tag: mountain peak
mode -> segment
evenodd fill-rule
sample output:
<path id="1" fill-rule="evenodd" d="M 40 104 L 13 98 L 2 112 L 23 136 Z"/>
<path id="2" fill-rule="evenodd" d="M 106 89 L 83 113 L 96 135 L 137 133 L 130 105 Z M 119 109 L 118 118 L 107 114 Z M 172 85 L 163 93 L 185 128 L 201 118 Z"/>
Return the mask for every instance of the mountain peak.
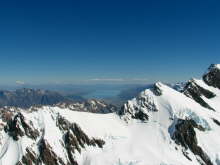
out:
<path id="1" fill-rule="evenodd" d="M 214 70 L 220 70 L 220 64 L 211 64 L 208 68 L 204 75 L 208 74 L 208 73 L 213 71 Z"/>
<path id="2" fill-rule="evenodd" d="M 206 73 L 203 75 L 203 79 L 204 81 L 207 85 L 215 87 L 220 89 L 220 64 L 211 64 Z"/>

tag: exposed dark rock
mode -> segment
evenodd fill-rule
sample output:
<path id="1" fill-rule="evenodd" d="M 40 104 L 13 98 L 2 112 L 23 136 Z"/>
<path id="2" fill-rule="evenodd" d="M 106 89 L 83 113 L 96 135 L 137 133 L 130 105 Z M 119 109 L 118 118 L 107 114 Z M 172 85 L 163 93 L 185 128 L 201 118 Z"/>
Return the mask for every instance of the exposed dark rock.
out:
<path id="1" fill-rule="evenodd" d="M 183 150 L 182 152 L 185 157 L 189 160 L 192 161 L 192 159 L 188 156 L 188 152 L 187 152 Z"/>
<path id="2" fill-rule="evenodd" d="M 95 143 L 99 148 L 103 148 L 104 144 L 105 146 L 105 141 L 101 139 L 94 138 L 91 140 L 90 141 L 91 144 L 89 144 L 94 146 Z"/>
<path id="3" fill-rule="evenodd" d="M 193 99 L 202 106 L 211 110 L 214 110 L 211 106 L 204 101 L 201 96 L 204 96 L 209 99 L 215 97 L 216 95 L 210 91 L 201 87 L 197 84 L 196 83 L 194 80 L 190 80 L 186 85 L 183 92 L 186 96 L 191 98 Z"/>
<path id="4" fill-rule="evenodd" d="M 102 148 L 105 143 L 103 140 L 99 139 L 94 139 L 96 138 L 89 139 L 87 135 L 85 134 L 80 130 L 79 131 L 77 127 L 75 128 L 72 127 L 65 135 L 64 139 L 65 147 L 67 151 L 69 160 L 70 160 L 71 165 L 78 165 L 76 161 L 75 161 L 73 156 L 76 151 L 79 151 L 77 152 L 81 153 L 81 148 L 85 148 L 85 144 L 89 146 L 96 146 L 96 145 L 100 148 Z M 73 131 L 74 129 L 74 133 Z"/>
<path id="5" fill-rule="evenodd" d="M 140 93 L 136 98 L 136 100 L 134 100 L 138 103 L 134 104 L 130 103 L 129 101 L 124 104 L 118 112 L 119 116 L 121 116 L 122 117 L 127 115 L 130 116 L 129 118 L 137 119 L 143 121 L 147 121 L 149 118 L 148 114 L 145 111 L 145 110 L 149 112 L 157 112 L 158 110 L 158 109 L 154 101 L 153 97 L 152 97 L 148 95 L 143 94 L 145 93 Z M 157 91 L 160 91 L 161 94 L 161 91 L 158 87 Z M 155 89 L 154 88 L 151 90 L 155 92 Z M 157 94 L 159 93 L 157 92 L 156 92 Z"/>
<path id="6" fill-rule="evenodd" d="M 50 146 L 45 139 L 41 139 L 40 144 L 39 142 L 39 146 L 40 160 L 46 165 L 65 165 L 65 164 L 62 160 L 62 159 L 57 156 L 52 150 Z M 78 165 L 76 164 L 75 164 L 73 165 Z"/>
<path id="7" fill-rule="evenodd" d="M 100 148 L 102 148 L 105 143 L 104 141 L 100 139 L 92 138 L 90 139 L 81 129 L 76 123 L 71 123 L 67 120 L 64 118 L 60 116 L 58 116 L 57 121 L 57 125 L 59 128 L 61 130 L 65 132 L 64 137 L 65 148 L 66 148 L 71 165 L 78 165 L 73 156 L 76 151 L 79 151 L 77 152 L 81 153 L 81 148 L 85 148 L 85 145 L 90 146 L 97 146 Z"/>
<path id="8" fill-rule="evenodd" d="M 153 93 L 157 96 L 161 96 L 162 94 L 162 92 L 160 88 L 160 83 L 155 83 L 152 89 Z"/>
<path id="9" fill-rule="evenodd" d="M 122 106 L 120 110 L 119 112 L 118 110 L 118 115 L 121 117 L 125 116 L 126 114 L 130 116 L 131 118 L 143 121 L 147 121 L 149 118 L 148 114 L 147 114 L 142 111 L 137 107 L 130 107 L 128 102 Z M 150 102 L 149 104 L 143 103 L 142 106 L 146 107 L 146 105 L 149 109 L 152 108 Z"/>
<path id="10" fill-rule="evenodd" d="M 81 149 L 76 137 L 69 131 L 68 131 L 65 136 L 64 141 L 65 145 L 68 155 L 69 161 L 70 159 L 71 164 L 76 165 L 77 165 L 77 163 L 74 159 L 73 154 L 74 154 L 76 150 L 80 153 L 81 153 Z"/>
<path id="11" fill-rule="evenodd" d="M 85 146 L 85 144 L 89 146 L 90 145 L 94 145 L 92 146 L 98 145 L 101 149 L 105 143 L 103 140 L 97 139 L 94 138 L 90 139 L 79 126 L 75 123 L 71 123 L 67 120 L 61 116 L 58 116 L 57 119 L 57 124 L 60 130 L 65 131 L 67 131 L 66 135 L 65 135 L 67 138 L 70 137 L 73 139 L 77 140 L 76 144 L 77 142 L 83 149 Z M 80 147 L 75 147 L 78 148 Z M 72 138 L 73 137 L 75 138 Z"/>
<path id="12" fill-rule="evenodd" d="M 214 123 L 218 125 L 219 126 L 220 126 L 220 122 L 216 119 L 213 118 Z"/>
<path id="13" fill-rule="evenodd" d="M 21 161 L 18 162 L 17 165 L 38 165 L 39 163 L 37 155 L 32 151 L 30 150 L 32 149 L 27 148 L 26 150 L 26 154 L 22 157 Z"/>
<path id="14" fill-rule="evenodd" d="M 70 129 L 71 123 L 67 120 L 66 119 L 59 115 L 58 115 L 56 124 L 59 128 L 60 130 L 64 131 L 68 131 Z"/>
<path id="15" fill-rule="evenodd" d="M 100 139 L 96 139 L 94 138 L 90 139 L 80 128 L 77 124 L 75 124 L 75 123 L 71 125 L 70 128 L 65 135 L 64 140 L 65 145 L 68 155 L 70 161 L 72 165 L 77 165 L 77 162 L 74 160 L 73 155 L 77 150 L 80 154 L 81 152 L 81 148 L 85 148 L 85 145 L 91 146 L 96 146 L 96 145 L 101 148 L 102 148 L 105 143 L 104 141 Z"/>
<path id="16" fill-rule="evenodd" d="M 14 140 L 18 140 L 20 135 L 20 137 L 21 137 L 25 135 L 29 137 L 30 138 L 35 139 L 39 136 L 39 132 L 35 129 L 28 125 L 25 121 L 24 116 L 20 113 L 18 113 L 18 114 L 14 116 L 14 118 L 7 121 L 7 125 L 4 128 L 5 132 L 7 132 L 9 136 L 13 137 Z M 21 129 L 22 127 L 23 129 Z M 23 131 L 24 130 L 24 133 Z"/>
<path id="17" fill-rule="evenodd" d="M 68 162 L 66 163 L 59 157 L 56 154 L 52 149 L 48 142 L 44 138 L 44 134 L 38 143 L 39 156 L 29 148 L 26 148 L 26 153 L 22 158 L 17 164 L 18 165 L 39 165 L 43 163 L 43 164 L 48 165 L 78 165 L 77 161 L 74 158 L 74 154 L 77 152 L 81 153 L 81 149 L 86 147 L 87 146 L 92 146 L 102 148 L 105 143 L 103 140 L 94 138 L 89 138 L 81 129 L 76 123 L 71 123 L 67 120 L 62 117 L 63 116 L 58 115 L 56 123 L 59 128 L 63 133 L 63 143 L 64 149 L 66 149 L 68 156 Z M 31 128 L 25 121 L 24 116 L 20 113 L 18 113 L 14 118 L 8 122 L 7 127 L 5 127 L 5 131 L 15 140 L 18 140 L 20 136 L 24 136 L 25 135 L 31 138 L 35 138 Z M 19 128 L 21 126 L 23 129 Z M 35 135 L 38 136 L 40 135 Z"/>
<path id="18" fill-rule="evenodd" d="M 184 90 L 183 92 L 187 93 L 188 91 L 190 95 L 190 91 L 193 91 L 194 93 L 198 93 L 199 96 L 203 96 L 202 95 L 209 99 L 212 98 L 214 98 L 216 95 L 210 91 L 206 89 L 205 89 L 197 84 L 195 81 L 196 80 L 191 79 L 193 80 L 187 81 L 189 82 L 185 85 Z"/>
<path id="19" fill-rule="evenodd" d="M 141 111 L 138 111 L 138 112 L 133 115 L 135 116 L 132 116 L 132 118 L 142 120 L 140 121 L 144 121 L 148 120 L 149 116 Z"/>
<path id="20" fill-rule="evenodd" d="M 200 126 L 198 126 L 194 120 L 186 120 L 178 119 L 177 123 L 175 126 L 175 130 L 172 137 L 175 141 L 178 144 L 183 146 L 186 150 L 189 149 L 196 155 L 197 155 L 201 158 L 205 165 L 213 165 L 209 157 L 208 156 L 198 144 L 196 136 L 196 133 L 194 129 L 196 128 L 203 131 L 205 130 Z"/>
<path id="21" fill-rule="evenodd" d="M 217 67 L 217 65 L 213 64 L 212 63 L 208 69 L 208 72 L 203 75 L 203 79 L 206 83 L 207 84 L 209 85 L 220 89 L 220 68 Z"/>
<path id="22" fill-rule="evenodd" d="M 25 131 L 25 135 L 28 136 L 28 137 L 36 140 L 36 139 L 39 135 L 39 132 L 35 129 L 31 128 L 25 121 L 24 116 L 20 113 L 16 116 L 20 117 L 20 119 L 22 126 L 23 127 Z"/>

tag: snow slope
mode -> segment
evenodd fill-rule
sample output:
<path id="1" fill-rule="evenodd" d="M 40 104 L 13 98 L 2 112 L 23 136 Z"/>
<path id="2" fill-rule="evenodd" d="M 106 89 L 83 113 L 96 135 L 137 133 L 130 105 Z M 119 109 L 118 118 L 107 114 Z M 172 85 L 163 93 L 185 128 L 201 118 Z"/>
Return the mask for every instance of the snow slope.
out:
<path id="1" fill-rule="evenodd" d="M 160 82 L 156 83 L 152 88 L 144 90 L 139 96 L 127 102 L 118 113 L 100 114 L 74 111 L 68 108 L 53 107 L 47 106 L 26 110 L 18 109 L 6 109 L 1 113 L 0 126 L 3 125 L 0 130 L 1 134 L 0 143 L 1 148 L 0 153 L 0 164 L 4 165 L 27 164 L 36 164 L 49 165 L 53 164 L 62 165 L 164 165 L 220 165 L 220 91 L 218 88 L 208 85 L 202 80 L 194 79 L 195 86 L 191 86 L 189 95 L 184 94 L 187 88 L 181 92 L 174 89 Z M 195 98 L 190 96 L 194 91 L 199 92 L 196 96 L 201 98 L 214 109 L 214 111 L 201 105 Z M 9 110 L 12 115 L 12 120 L 6 122 L 5 117 Z M 203 89 L 213 93 L 213 97 L 208 98 Z M 16 116 L 20 111 L 21 115 Z"/>
<path id="2" fill-rule="evenodd" d="M 78 164 L 83 164 L 100 165 L 104 164 L 108 165 L 119 164 L 133 164 L 137 165 L 150 164 L 158 164 L 171 162 L 174 164 L 194 164 L 183 157 L 181 152 L 176 152 L 174 142 L 170 138 L 166 127 L 161 127 L 162 121 L 161 123 L 153 121 L 146 123 L 141 123 L 135 120 L 131 123 L 127 124 L 115 114 L 92 114 L 84 112 L 77 112 L 56 108 L 44 107 L 44 108 L 34 113 L 23 113 L 27 119 L 35 122 L 34 124 L 40 121 L 43 118 L 34 118 L 39 115 L 35 113 L 42 113 L 45 124 L 45 139 L 46 139 L 57 156 L 62 158 L 67 163 L 67 154 L 61 142 L 62 136 L 62 132 L 57 128 L 53 118 L 58 114 L 64 117 L 68 120 L 79 124 L 89 137 L 95 137 L 102 138 L 106 143 L 102 149 L 90 147 L 88 147 L 81 154 L 77 153 L 75 154 Z M 10 138 L 8 148 L 1 160 L 3 165 L 4 164 L 12 165 L 19 161 L 20 153 L 16 142 Z M 37 145 L 37 143 L 25 137 L 20 138 L 23 149 L 28 146 Z M 2 150 L 4 153 L 4 146 Z M 41 124 L 36 126 L 42 126 Z M 35 150 L 36 154 L 37 150 Z"/>

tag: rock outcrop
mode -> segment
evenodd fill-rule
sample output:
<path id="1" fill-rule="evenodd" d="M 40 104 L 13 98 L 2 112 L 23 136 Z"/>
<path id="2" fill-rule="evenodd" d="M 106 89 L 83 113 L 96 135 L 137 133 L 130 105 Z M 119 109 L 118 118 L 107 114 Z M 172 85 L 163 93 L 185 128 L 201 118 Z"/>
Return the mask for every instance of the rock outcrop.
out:
<path id="1" fill-rule="evenodd" d="M 67 158 L 61 157 L 55 152 L 53 147 L 48 139 L 44 137 L 45 135 L 44 125 L 40 125 L 41 127 L 37 129 L 32 125 L 31 121 L 27 122 L 23 114 L 19 112 L 12 112 L 7 119 L 6 124 L 4 127 L 4 132 L 16 142 L 18 146 L 22 144 L 18 141 L 24 137 L 31 139 L 33 145 L 25 147 L 25 152 L 22 156 L 21 160 L 18 161 L 16 165 L 39 165 L 43 163 L 45 165 L 78 165 L 78 163 L 75 159 L 75 154 L 79 153 L 79 154 L 89 146 L 98 148 L 102 148 L 105 143 L 102 139 L 94 138 L 89 137 L 80 127 L 77 123 L 73 123 L 67 120 L 59 115 L 54 116 L 53 120 L 55 125 L 56 125 L 58 130 L 59 130 L 63 137 L 59 143 L 61 144 L 63 152 L 67 154 Z M 38 122 L 43 122 L 38 119 L 37 123 Z M 33 150 L 32 146 L 33 147 L 38 150 Z"/>
<path id="2" fill-rule="evenodd" d="M 204 131 L 204 128 L 203 128 L 197 124 L 194 120 L 186 120 L 178 119 L 176 124 L 175 126 L 175 130 L 172 136 L 176 143 L 184 147 L 185 150 L 190 149 L 194 154 L 199 156 L 203 162 L 201 162 L 201 164 L 212 165 L 214 165 L 213 164 L 208 156 L 198 144 L 196 134 L 195 129 L 199 129 L 200 131 Z M 188 158 L 190 159 L 189 156 Z"/>
<path id="3" fill-rule="evenodd" d="M 212 64 L 208 69 L 208 71 L 203 75 L 203 79 L 206 83 L 207 84 L 210 86 L 212 86 L 220 89 L 220 64 Z"/>
<path id="4" fill-rule="evenodd" d="M 35 129 L 28 124 L 26 122 L 23 115 L 20 113 L 18 113 L 12 118 L 7 121 L 7 125 L 4 127 L 4 131 L 15 140 L 17 140 L 20 138 L 18 137 L 26 136 L 32 139 L 36 140 L 36 139 L 39 135 L 39 134 L 38 130 Z"/>
<path id="5" fill-rule="evenodd" d="M 160 88 L 160 84 L 158 83 L 151 88 L 150 89 L 140 93 L 137 97 L 131 100 L 124 104 L 119 112 L 119 115 L 124 117 L 123 118 L 128 121 L 128 120 L 132 119 L 137 119 L 143 121 L 147 121 L 149 117 L 148 112 L 157 112 L 158 110 L 158 109 L 154 100 L 154 95 L 159 96 L 163 93 L 162 92 Z"/>
<path id="6" fill-rule="evenodd" d="M 184 94 L 189 97 L 193 99 L 202 106 L 211 110 L 215 110 L 207 103 L 206 103 L 202 97 L 203 96 L 207 98 L 208 99 L 210 99 L 216 96 L 215 94 L 210 91 L 206 89 L 205 89 L 197 84 L 193 78 L 192 80 L 188 81 L 188 82 L 185 87 L 183 91 Z"/>

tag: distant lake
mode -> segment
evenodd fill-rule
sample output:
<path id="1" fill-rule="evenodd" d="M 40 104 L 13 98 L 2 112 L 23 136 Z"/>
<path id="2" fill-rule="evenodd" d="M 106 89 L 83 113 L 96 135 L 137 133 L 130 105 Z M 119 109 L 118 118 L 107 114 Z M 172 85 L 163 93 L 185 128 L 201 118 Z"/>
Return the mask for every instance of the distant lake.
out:
<path id="1" fill-rule="evenodd" d="M 102 90 L 97 90 L 93 92 L 86 94 L 88 95 L 83 95 L 84 98 L 89 99 L 93 98 L 96 99 L 101 99 L 113 97 L 117 96 L 120 92 L 122 90 L 118 90 L 108 89 L 107 90 L 101 89 Z"/>

